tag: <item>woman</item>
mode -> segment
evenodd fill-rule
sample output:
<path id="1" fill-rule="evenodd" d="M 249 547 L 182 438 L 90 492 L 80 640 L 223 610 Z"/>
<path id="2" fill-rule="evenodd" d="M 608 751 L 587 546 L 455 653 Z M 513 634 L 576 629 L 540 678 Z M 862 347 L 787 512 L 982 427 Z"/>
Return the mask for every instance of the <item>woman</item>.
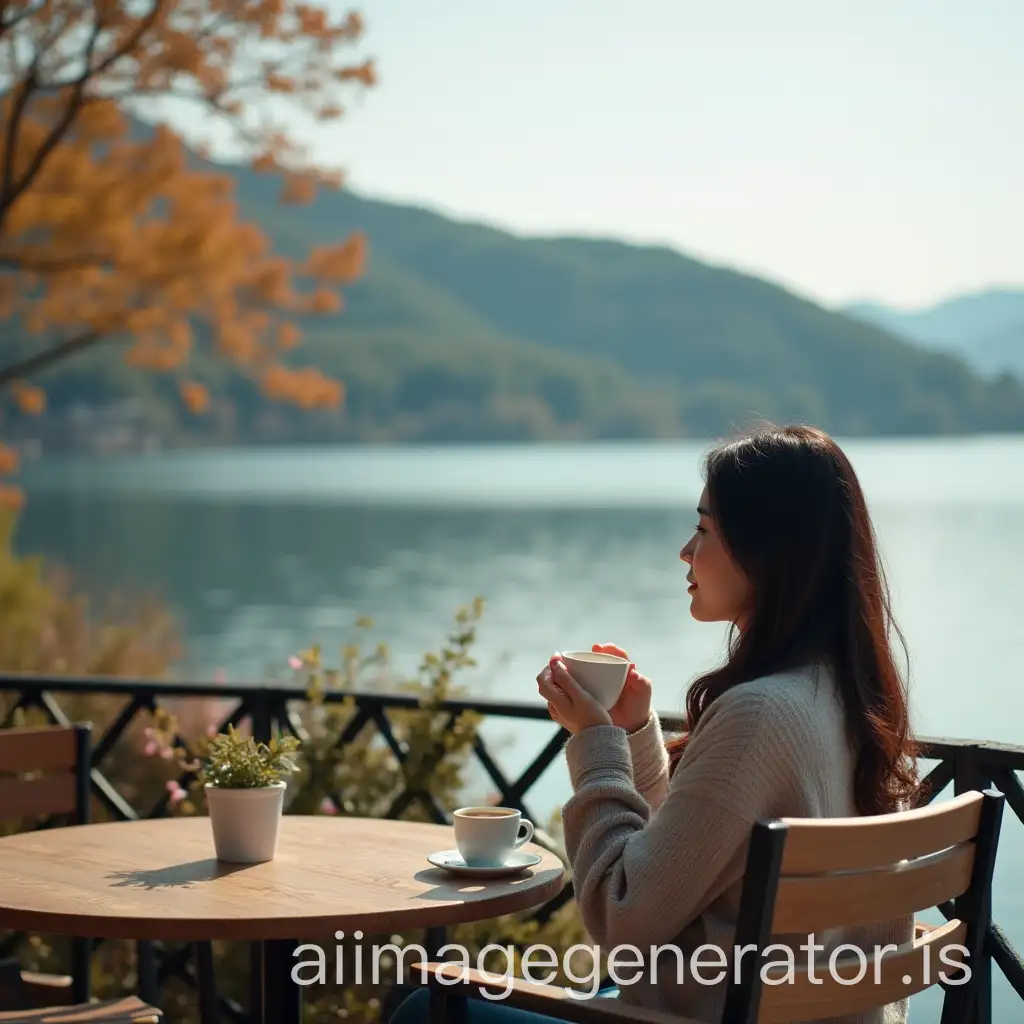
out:
<path id="1" fill-rule="evenodd" d="M 695 680 L 686 697 L 687 733 L 665 742 L 651 707 L 651 684 L 631 666 L 623 694 L 609 713 L 576 684 L 556 654 L 536 678 L 552 718 L 571 733 L 566 753 L 574 794 L 562 810 L 565 837 L 580 914 L 591 940 L 604 951 L 627 944 L 646 954 L 641 968 L 620 969 L 619 999 L 715 1023 L 722 1011 L 749 832 L 757 819 L 775 816 L 812 817 L 875 814 L 899 810 L 913 797 L 917 786 L 906 692 L 889 643 L 894 624 L 865 498 L 848 458 L 826 434 L 810 427 L 767 428 L 713 450 L 707 458 L 695 532 L 682 550 L 695 620 L 730 624 L 729 651 L 725 664 Z M 914 920 L 905 918 L 814 937 L 828 951 L 839 943 L 854 943 L 866 951 L 911 940 Z M 891 1024 L 906 1020 L 906 1000 L 850 1019 L 860 1024 Z M 704 952 L 695 979 L 690 958 L 697 948 L 711 944 L 729 957 L 726 981 L 709 985 L 721 964 Z M 487 1020 L 518 1020 L 511 1008 L 486 1006 Z M 672 947 L 652 965 L 648 953 L 655 946 Z M 797 937 L 797 963 L 807 962 Z M 594 649 L 625 653 L 610 644 Z"/>

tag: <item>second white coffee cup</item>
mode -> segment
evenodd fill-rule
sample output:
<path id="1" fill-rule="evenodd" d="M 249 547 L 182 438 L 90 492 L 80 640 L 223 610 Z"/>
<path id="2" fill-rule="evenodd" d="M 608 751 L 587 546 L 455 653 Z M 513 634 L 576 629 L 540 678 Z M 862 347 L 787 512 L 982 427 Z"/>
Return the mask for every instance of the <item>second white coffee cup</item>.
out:
<path id="1" fill-rule="evenodd" d="M 505 865 L 510 854 L 534 838 L 534 827 L 529 820 L 522 818 L 520 811 L 514 808 L 482 806 L 460 808 L 454 812 L 453 819 L 456 844 L 460 854 L 467 865 L 475 867 L 491 867 Z"/>

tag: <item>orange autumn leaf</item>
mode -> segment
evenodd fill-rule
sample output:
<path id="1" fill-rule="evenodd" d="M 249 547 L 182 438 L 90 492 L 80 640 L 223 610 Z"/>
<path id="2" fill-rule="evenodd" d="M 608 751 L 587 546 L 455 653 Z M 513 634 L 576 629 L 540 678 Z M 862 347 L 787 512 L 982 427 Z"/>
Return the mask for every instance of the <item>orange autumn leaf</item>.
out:
<path id="1" fill-rule="evenodd" d="M 266 82 L 268 88 L 273 92 L 292 93 L 296 92 L 297 86 L 295 80 L 286 76 L 271 72 L 267 75 Z"/>
<path id="2" fill-rule="evenodd" d="M 375 85 L 377 81 L 376 70 L 371 61 L 359 66 L 340 69 L 336 74 L 337 81 L 358 81 L 367 86 Z"/>
<path id="3" fill-rule="evenodd" d="M 281 324 L 278 329 L 278 336 L 277 343 L 279 350 L 286 351 L 293 349 L 299 345 L 301 341 L 301 333 L 298 327 L 294 324 Z"/>
<path id="4" fill-rule="evenodd" d="M 184 382 L 179 386 L 182 399 L 189 411 L 195 414 L 201 414 L 208 409 L 210 402 L 210 395 L 208 389 L 202 384 L 195 382 Z"/>
<path id="5" fill-rule="evenodd" d="M 320 289 L 310 297 L 307 304 L 307 308 L 311 313 L 326 314 L 340 311 L 343 303 L 339 295 L 328 289 Z"/>
<path id="6" fill-rule="evenodd" d="M 304 268 L 306 273 L 325 280 L 342 281 L 354 280 L 362 276 L 365 271 L 367 252 L 367 243 L 365 235 L 357 232 L 341 245 L 314 247 L 306 261 Z"/>
<path id="7" fill-rule="evenodd" d="M 304 408 L 333 408 L 339 405 L 343 398 L 343 389 L 340 383 L 325 377 L 315 368 L 293 370 L 278 364 L 267 368 L 263 378 L 263 389 L 265 394 L 272 398 L 290 401 Z"/>
<path id="8" fill-rule="evenodd" d="M 17 472 L 20 464 L 20 460 L 17 450 L 5 445 L 0 444 L 0 475 L 9 475 Z"/>
<path id="9" fill-rule="evenodd" d="M 316 197 L 316 184 L 311 178 L 300 175 L 289 174 L 285 179 L 285 183 L 281 195 L 281 202 L 293 205 L 305 205 L 311 203 Z"/>
<path id="10" fill-rule="evenodd" d="M 273 155 L 268 153 L 261 153 L 253 158 L 250 165 L 251 169 L 258 172 L 270 172 L 277 169 L 277 162 Z"/>
<path id="11" fill-rule="evenodd" d="M 39 415 L 45 410 L 46 402 L 45 394 L 41 388 L 21 382 L 17 382 L 12 387 L 12 393 L 16 403 L 22 412 L 28 415 Z"/>
<path id="12" fill-rule="evenodd" d="M 18 511 L 24 506 L 24 497 L 23 493 L 20 489 L 5 485 L 0 485 L 0 508 Z"/>

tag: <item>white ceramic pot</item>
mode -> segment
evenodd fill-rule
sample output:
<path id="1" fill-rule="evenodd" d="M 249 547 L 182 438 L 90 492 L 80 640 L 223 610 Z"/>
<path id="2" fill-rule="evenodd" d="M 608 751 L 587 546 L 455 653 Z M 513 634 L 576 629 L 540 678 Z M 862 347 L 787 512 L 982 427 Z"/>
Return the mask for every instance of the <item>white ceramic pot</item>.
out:
<path id="1" fill-rule="evenodd" d="M 217 860 L 233 863 L 257 863 L 272 860 L 275 856 L 286 788 L 286 783 L 280 780 L 267 787 L 234 789 L 217 787 L 210 784 L 205 786 Z"/>

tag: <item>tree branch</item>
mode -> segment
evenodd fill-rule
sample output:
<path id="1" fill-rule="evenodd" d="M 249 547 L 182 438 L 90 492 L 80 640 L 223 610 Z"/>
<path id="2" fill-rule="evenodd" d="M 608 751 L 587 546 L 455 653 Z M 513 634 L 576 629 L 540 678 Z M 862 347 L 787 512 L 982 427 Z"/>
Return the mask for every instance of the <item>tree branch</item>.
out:
<path id="1" fill-rule="evenodd" d="M 41 13 L 44 8 L 45 3 L 33 8 L 26 8 L 9 19 L 5 18 L 9 4 L 5 2 L 0 5 L 0 36 L 14 28 L 21 23 Z"/>
<path id="2" fill-rule="evenodd" d="M 78 255 L 61 258 L 37 257 L 25 254 L 11 255 L 0 253 L 0 269 L 4 269 L 32 274 L 56 274 L 94 267 L 108 267 L 113 261 L 105 255 Z"/>
<path id="3" fill-rule="evenodd" d="M 8 180 L 11 172 L 13 151 L 13 133 L 8 134 L 8 155 L 5 170 L 4 190 L 0 197 L 0 236 L 3 231 L 4 222 L 12 205 L 29 186 L 71 125 L 83 105 L 85 89 L 91 78 L 106 71 L 110 66 L 134 48 L 142 37 L 154 24 L 166 0 L 154 0 L 153 8 L 119 49 L 110 54 L 95 68 L 91 66 L 92 58 L 99 36 L 103 29 L 103 21 L 97 15 L 83 58 L 84 67 L 81 74 L 72 86 L 72 92 L 64 113 L 57 125 L 53 128 L 34 155 L 27 170 L 18 183 L 11 188 Z M 30 78 L 34 80 L 34 69 L 38 59 L 38 54 Z M 26 89 L 24 96 L 26 102 L 30 90 Z"/>
<path id="4" fill-rule="evenodd" d="M 112 65 L 125 56 L 135 48 L 148 30 L 154 25 L 161 10 L 167 0 L 154 0 L 153 8 L 150 12 L 141 22 L 119 49 L 108 55 L 97 67 L 93 73 L 101 74 L 107 71 Z"/>
<path id="5" fill-rule="evenodd" d="M 11 174 L 13 166 L 14 134 L 10 133 L 8 137 L 7 161 L 4 172 L 4 190 L 0 200 L 0 236 L 3 230 L 4 222 L 13 204 L 28 187 L 41 169 L 47 158 L 55 148 L 74 120 L 81 106 L 85 86 L 92 72 L 90 60 L 103 25 L 98 16 L 87 44 L 84 60 L 85 67 L 74 87 L 63 115 L 33 156 L 26 171 L 17 184 L 12 186 Z M 40 57 L 37 53 L 29 79 L 34 84 L 36 66 Z M 26 102 L 30 91 L 27 86 L 24 95 Z"/>
<path id="6" fill-rule="evenodd" d="M 36 83 L 36 74 L 38 63 L 37 55 L 14 102 L 7 127 L 2 184 L 0 188 L 0 228 L 13 199 L 9 199 L 12 189 L 14 170 L 14 157 L 22 117 Z"/>
<path id="7" fill-rule="evenodd" d="M 36 373 L 49 366 L 93 345 L 100 340 L 101 335 L 96 332 L 89 332 L 69 339 L 47 350 L 5 367 L 0 368 L 0 391 L 19 380 Z"/>

